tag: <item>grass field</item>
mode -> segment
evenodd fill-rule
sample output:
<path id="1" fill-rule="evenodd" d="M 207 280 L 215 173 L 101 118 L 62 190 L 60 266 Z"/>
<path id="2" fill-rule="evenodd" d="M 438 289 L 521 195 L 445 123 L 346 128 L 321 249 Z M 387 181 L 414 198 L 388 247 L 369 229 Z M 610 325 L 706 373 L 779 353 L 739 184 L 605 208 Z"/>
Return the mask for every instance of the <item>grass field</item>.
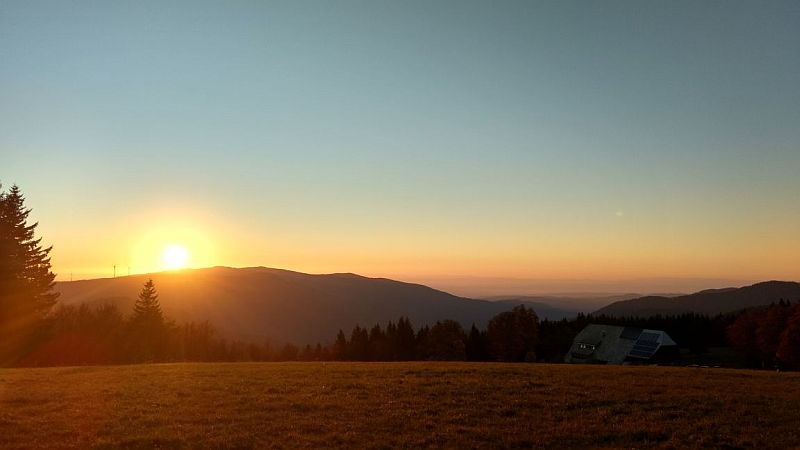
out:
<path id="1" fill-rule="evenodd" d="M 39 447 L 237 447 L 386 447 L 522 448 L 535 447 L 579 448 L 588 446 L 608 448 L 790 448 L 800 446 L 800 374 L 714 369 L 505 364 L 431 363 L 247 363 L 243 364 L 185 364 L 0 370 L 0 448 Z"/>

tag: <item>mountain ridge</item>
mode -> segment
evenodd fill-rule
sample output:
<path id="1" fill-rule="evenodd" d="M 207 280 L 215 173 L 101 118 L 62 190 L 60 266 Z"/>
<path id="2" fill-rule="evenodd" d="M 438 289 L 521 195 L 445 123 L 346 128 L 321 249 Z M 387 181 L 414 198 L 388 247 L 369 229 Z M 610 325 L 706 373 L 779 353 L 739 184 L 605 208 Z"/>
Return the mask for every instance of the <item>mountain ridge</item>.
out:
<path id="1" fill-rule="evenodd" d="M 331 342 L 340 328 L 347 332 L 355 325 L 367 326 L 396 320 L 401 316 L 409 317 L 415 327 L 434 323 L 438 320 L 453 319 L 468 327 L 473 323 L 482 327 L 496 314 L 511 309 L 513 305 L 460 297 L 423 285 L 382 278 L 373 278 L 351 273 L 313 274 L 263 267 L 235 268 L 219 266 L 205 269 L 196 269 L 56 283 L 56 290 L 61 294 L 60 302 L 65 305 L 113 303 L 125 313 L 129 312 L 144 282 L 153 278 L 165 313 L 179 322 L 208 320 L 225 335 L 240 339 L 308 344 Z"/>
<path id="2" fill-rule="evenodd" d="M 644 296 L 640 298 L 618 301 L 596 310 L 593 315 L 626 316 L 635 316 L 644 317 L 658 315 L 673 315 L 687 313 L 694 313 L 708 315 L 724 314 L 747 308 L 766 305 L 782 300 L 795 301 L 800 300 L 800 282 L 771 280 L 757 283 L 739 288 L 708 289 L 691 294 L 674 297 L 652 296 Z"/>

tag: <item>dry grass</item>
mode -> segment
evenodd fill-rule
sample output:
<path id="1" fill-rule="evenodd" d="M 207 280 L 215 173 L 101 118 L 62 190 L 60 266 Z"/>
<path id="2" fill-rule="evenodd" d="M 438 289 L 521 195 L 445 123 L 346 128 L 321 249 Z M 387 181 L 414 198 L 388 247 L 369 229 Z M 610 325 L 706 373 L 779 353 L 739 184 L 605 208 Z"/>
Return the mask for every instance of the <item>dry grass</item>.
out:
<path id="1" fill-rule="evenodd" d="M 567 448 L 599 447 L 606 448 L 788 448 L 800 445 L 800 374 L 679 368 L 443 363 L 256 363 L 252 364 L 179 364 L 101 367 L 0 370 L 0 448 L 35 447 L 236 447 L 355 447 L 388 448 L 400 447 L 515 448 L 538 447 Z"/>

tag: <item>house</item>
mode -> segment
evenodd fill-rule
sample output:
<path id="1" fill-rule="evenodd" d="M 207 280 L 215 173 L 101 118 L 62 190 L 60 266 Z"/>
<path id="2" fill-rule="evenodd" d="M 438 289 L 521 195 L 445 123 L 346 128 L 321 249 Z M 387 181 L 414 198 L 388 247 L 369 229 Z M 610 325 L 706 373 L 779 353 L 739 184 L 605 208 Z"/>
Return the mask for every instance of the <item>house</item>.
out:
<path id="1" fill-rule="evenodd" d="M 565 358 L 566 363 L 589 363 L 610 364 L 663 362 L 672 358 L 677 354 L 677 344 L 665 331 L 628 327 L 594 324 L 589 324 L 575 338 L 571 347 Z"/>

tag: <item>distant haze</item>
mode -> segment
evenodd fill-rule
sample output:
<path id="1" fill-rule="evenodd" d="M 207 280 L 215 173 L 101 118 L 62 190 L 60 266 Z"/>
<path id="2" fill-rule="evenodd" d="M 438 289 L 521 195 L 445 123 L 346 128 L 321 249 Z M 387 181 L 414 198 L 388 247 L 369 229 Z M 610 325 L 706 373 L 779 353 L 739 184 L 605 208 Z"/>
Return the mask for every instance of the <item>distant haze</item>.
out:
<path id="1" fill-rule="evenodd" d="M 417 282 L 458 295 L 475 298 L 499 296 L 529 295 L 585 297 L 589 298 L 617 294 L 629 294 L 634 293 L 643 295 L 656 294 L 672 294 L 691 293 L 707 289 L 723 287 L 739 287 L 752 284 L 754 280 L 703 279 L 687 278 L 664 278 L 617 280 L 573 280 L 567 279 L 557 280 L 507 278 L 475 277 L 411 277 L 412 281 Z"/>

